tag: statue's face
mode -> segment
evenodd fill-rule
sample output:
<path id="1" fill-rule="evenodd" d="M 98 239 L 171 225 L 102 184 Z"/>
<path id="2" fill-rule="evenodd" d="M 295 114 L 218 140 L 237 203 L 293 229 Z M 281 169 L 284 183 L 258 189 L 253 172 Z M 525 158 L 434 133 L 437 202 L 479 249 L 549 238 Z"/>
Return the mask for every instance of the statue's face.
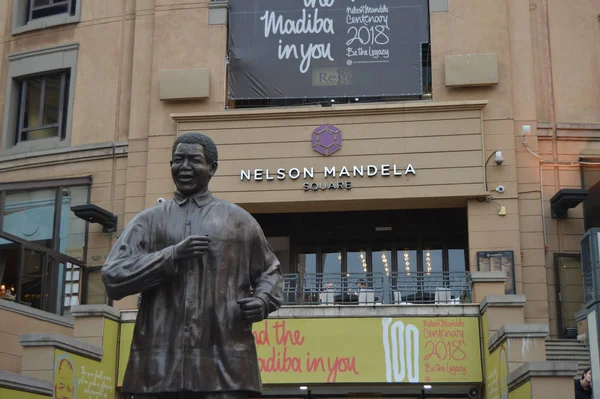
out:
<path id="1" fill-rule="evenodd" d="M 199 144 L 195 144 L 179 143 L 176 149 L 171 162 L 171 170 L 173 179 L 179 191 L 185 195 L 192 195 L 201 193 L 207 190 L 210 179 L 214 174 L 216 170 L 216 164 L 209 165 L 206 160 L 203 146 Z"/>

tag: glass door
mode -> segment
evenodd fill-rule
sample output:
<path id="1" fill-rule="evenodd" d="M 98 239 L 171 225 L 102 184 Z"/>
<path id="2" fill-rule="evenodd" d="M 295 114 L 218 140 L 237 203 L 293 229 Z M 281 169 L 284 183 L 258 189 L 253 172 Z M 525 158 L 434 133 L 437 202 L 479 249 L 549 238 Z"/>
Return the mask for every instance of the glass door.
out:
<path id="1" fill-rule="evenodd" d="M 577 323 L 574 315 L 585 307 L 582 274 L 580 255 L 576 254 L 555 254 L 554 264 L 555 268 L 557 298 L 557 311 L 559 330 L 559 334 L 567 338 L 577 338 Z"/>

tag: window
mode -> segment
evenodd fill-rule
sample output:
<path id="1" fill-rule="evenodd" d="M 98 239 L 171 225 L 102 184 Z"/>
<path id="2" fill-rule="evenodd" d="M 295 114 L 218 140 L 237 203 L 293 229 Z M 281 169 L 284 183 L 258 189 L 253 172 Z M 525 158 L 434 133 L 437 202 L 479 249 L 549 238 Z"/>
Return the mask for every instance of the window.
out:
<path id="1" fill-rule="evenodd" d="M 79 22 L 80 20 L 80 12 L 81 0 L 13 0 L 13 15 L 12 34 L 18 34 L 29 31 L 55 26 Z"/>
<path id="2" fill-rule="evenodd" d="M 73 15 L 76 8 L 76 3 L 72 0 L 29 0 L 28 21 L 60 14 L 66 14 Z"/>
<path id="3" fill-rule="evenodd" d="M 16 136 L 16 143 L 25 141 L 55 137 L 65 138 L 65 119 L 68 90 L 68 71 L 59 73 L 26 78 L 20 81 L 19 121 Z"/>
<path id="4" fill-rule="evenodd" d="M 9 55 L 8 79 L 5 98 L 2 145 L 2 155 L 9 155 L 61 148 L 69 146 L 73 104 L 78 44 L 73 44 Z"/>
<path id="5" fill-rule="evenodd" d="M 289 236 L 293 268 L 287 273 L 297 273 L 299 291 L 303 295 L 301 304 L 370 303 L 462 303 L 470 300 L 467 215 L 465 209 L 439 209 L 435 210 L 411 210 L 309 213 L 295 214 L 255 214 L 256 218 L 267 235 Z"/>
<path id="6" fill-rule="evenodd" d="M 82 293 L 82 285 L 85 281 L 82 268 L 85 255 L 86 222 L 73 214 L 70 207 L 89 203 L 89 178 L 78 178 L 53 181 L 0 184 L 0 299 L 13 301 L 45 311 L 61 314 L 65 308 L 75 304 L 79 304 Z"/>
<path id="7" fill-rule="evenodd" d="M 66 271 L 64 297 L 64 307 L 69 308 L 74 305 L 78 305 L 80 302 L 81 269 L 79 266 L 69 263 L 67 263 L 66 267 Z"/>

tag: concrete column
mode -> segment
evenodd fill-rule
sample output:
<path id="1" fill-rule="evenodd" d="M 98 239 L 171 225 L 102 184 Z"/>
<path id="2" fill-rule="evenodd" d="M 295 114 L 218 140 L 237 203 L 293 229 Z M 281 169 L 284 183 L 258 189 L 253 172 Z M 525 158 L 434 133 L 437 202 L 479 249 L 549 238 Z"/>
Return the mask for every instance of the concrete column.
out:
<path id="1" fill-rule="evenodd" d="M 487 331 L 483 331 L 489 338 L 507 324 L 524 324 L 524 313 L 523 309 L 527 300 L 524 295 L 492 295 L 484 297 L 480 305 L 480 311 L 487 324 Z"/>
<path id="2" fill-rule="evenodd" d="M 546 361 L 546 349 L 545 340 L 549 333 L 549 329 L 547 325 L 539 324 L 509 324 L 501 327 L 499 331 L 494 334 L 490 337 L 487 350 L 491 353 L 496 350 L 503 347 L 506 352 L 509 372 L 513 371 L 528 361 Z"/>
<path id="3" fill-rule="evenodd" d="M 550 361 L 538 362 L 527 362 L 521 366 L 516 370 L 509 374 L 508 381 L 508 388 L 511 398 L 513 395 L 522 398 L 542 399 L 549 398 L 574 398 L 574 376 L 577 372 L 577 362 L 548 362 Z M 517 395 L 517 390 L 520 390 L 519 395 Z"/>
<path id="4" fill-rule="evenodd" d="M 506 274 L 503 272 L 471 272 L 472 286 L 472 303 L 481 303 L 486 296 L 495 296 L 504 295 L 505 289 Z"/>

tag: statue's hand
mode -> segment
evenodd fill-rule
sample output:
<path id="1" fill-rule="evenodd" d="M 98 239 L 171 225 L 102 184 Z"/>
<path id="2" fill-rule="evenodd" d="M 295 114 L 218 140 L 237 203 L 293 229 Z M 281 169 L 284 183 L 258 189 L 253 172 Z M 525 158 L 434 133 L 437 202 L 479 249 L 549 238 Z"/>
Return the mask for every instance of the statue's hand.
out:
<path id="1" fill-rule="evenodd" d="M 262 320 L 266 317 L 266 305 L 262 299 L 253 297 L 244 298 L 237 301 L 244 317 L 247 322 L 252 323 L 258 322 Z"/>
<path id="2" fill-rule="evenodd" d="M 208 236 L 193 235 L 188 237 L 179 243 L 174 246 L 173 252 L 173 256 L 176 261 L 189 259 L 203 255 L 207 251 L 210 240 Z"/>

